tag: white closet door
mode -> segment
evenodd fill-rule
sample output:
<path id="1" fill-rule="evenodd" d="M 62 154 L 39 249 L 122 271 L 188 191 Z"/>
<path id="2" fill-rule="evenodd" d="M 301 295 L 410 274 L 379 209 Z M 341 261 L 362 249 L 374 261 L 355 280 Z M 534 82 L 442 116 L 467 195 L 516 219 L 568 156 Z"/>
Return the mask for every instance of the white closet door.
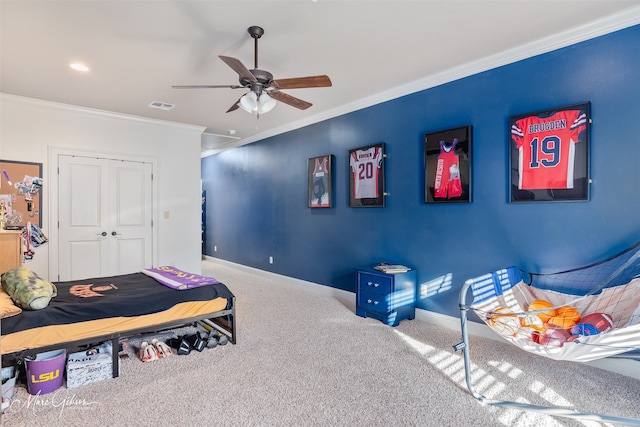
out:
<path id="1" fill-rule="evenodd" d="M 132 273 L 152 266 L 152 204 L 151 165 L 147 163 L 61 155 L 59 159 L 59 192 L 58 196 L 59 222 L 59 280 L 65 281 Z"/>
<path id="2" fill-rule="evenodd" d="M 111 223 L 108 231 L 110 242 L 110 258 L 114 274 L 125 274 L 139 271 L 152 266 L 152 202 L 151 198 L 152 190 L 152 164 L 124 161 L 110 161 L 110 213 Z"/>

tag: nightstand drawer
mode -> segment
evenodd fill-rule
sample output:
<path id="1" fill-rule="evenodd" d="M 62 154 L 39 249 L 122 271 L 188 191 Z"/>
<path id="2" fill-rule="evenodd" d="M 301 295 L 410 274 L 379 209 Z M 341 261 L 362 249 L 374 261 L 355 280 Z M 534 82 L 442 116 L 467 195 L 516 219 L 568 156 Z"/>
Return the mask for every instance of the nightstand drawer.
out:
<path id="1" fill-rule="evenodd" d="M 392 279 L 393 278 L 364 273 L 359 273 L 359 281 L 358 279 L 359 292 L 373 292 L 381 294 L 389 294 L 392 290 Z"/>
<path id="2" fill-rule="evenodd" d="M 371 292 L 362 292 L 358 294 L 358 298 L 357 305 L 366 310 L 372 310 L 378 312 L 385 313 L 389 311 L 389 294 L 382 294 Z"/>

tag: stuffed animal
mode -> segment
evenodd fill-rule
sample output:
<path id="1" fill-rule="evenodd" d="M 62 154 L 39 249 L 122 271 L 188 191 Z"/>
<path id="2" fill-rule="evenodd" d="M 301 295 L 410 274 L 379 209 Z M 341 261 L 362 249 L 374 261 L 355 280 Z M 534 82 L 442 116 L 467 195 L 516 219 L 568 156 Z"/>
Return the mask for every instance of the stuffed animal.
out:
<path id="1" fill-rule="evenodd" d="M 23 309 L 32 310 L 38 310 L 47 307 L 51 299 L 57 295 L 57 289 L 54 284 L 39 277 L 36 273 L 29 269 L 24 267 L 19 267 L 10 270 L 2 274 L 1 279 L 2 286 L 11 297 L 15 305 Z"/>

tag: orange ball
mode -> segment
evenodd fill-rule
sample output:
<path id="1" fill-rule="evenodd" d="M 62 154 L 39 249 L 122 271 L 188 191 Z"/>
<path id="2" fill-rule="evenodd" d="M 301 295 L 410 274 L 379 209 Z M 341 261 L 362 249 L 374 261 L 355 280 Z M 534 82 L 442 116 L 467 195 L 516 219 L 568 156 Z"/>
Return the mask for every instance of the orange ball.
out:
<path id="1" fill-rule="evenodd" d="M 576 325 L 576 322 L 572 319 L 561 316 L 555 316 L 550 318 L 549 318 L 546 323 L 548 325 L 557 327 L 568 331 L 569 330 Z"/>
<path id="2" fill-rule="evenodd" d="M 577 309 L 573 307 L 569 306 L 564 306 L 557 309 L 557 316 L 560 316 L 566 319 L 572 320 L 572 321 L 576 323 L 580 323 L 581 319 L 581 315 Z"/>
<path id="3" fill-rule="evenodd" d="M 548 308 L 551 310 L 542 311 L 538 313 L 534 313 L 545 323 L 550 318 L 556 315 L 556 310 L 551 308 L 554 306 L 550 302 L 543 300 L 535 300 L 530 303 L 528 307 L 528 311 L 532 311 L 543 310 Z"/>

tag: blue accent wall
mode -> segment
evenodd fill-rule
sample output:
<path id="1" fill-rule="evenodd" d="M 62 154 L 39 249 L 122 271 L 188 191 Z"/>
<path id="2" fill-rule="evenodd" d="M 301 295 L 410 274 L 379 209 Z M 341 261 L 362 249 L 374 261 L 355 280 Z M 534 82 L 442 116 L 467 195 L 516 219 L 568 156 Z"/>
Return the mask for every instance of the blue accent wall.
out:
<path id="1" fill-rule="evenodd" d="M 550 272 L 581 266 L 613 254 L 640 240 L 640 26 L 633 27 L 442 85 L 202 159 L 203 188 L 207 193 L 206 255 L 345 290 L 355 291 L 355 269 L 382 261 L 406 264 L 418 269 L 418 308 L 458 317 L 458 293 L 465 280 L 512 264 L 529 271 Z M 509 204 L 509 143 L 508 124 L 510 116 L 584 102 L 591 101 L 591 201 Z M 469 204 L 424 204 L 424 134 L 465 125 L 473 126 L 473 201 Z M 349 208 L 348 150 L 380 142 L 386 143 L 386 206 L 381 208 Z M 329 209 L 307 208 L 307 159 L 326 154 L 335 155 L 335 176 L 334 207 Z"/>

